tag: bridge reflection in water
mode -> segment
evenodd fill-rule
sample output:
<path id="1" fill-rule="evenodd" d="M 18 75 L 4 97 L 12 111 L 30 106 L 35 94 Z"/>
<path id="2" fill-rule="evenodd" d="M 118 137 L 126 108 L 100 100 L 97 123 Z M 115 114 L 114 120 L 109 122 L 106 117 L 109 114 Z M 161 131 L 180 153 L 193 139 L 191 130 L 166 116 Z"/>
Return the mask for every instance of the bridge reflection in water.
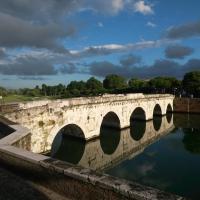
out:
<path id="1" fill-rule="evenodd" d="M 69 125 L 72 127 L 66 127 L 59 132 L 53 142 L 51 152 L 52 157 L 95 170 L 104 170 L 110 168 L 123 161 L 129 158 L 132 158 L 141 153 L 144 149 L 157 140 L 161 137 L 171 132 L 174 128 L 173 120 L 173 116 L 169 114 L 169 115 L 163 117 L 156 115 L 153 120 L 149 121 L 142 121 L 141 119 L 142 114 L 141 110 L 137 110 L 133 116 L 139 116 L 139 118 L 135 117 L 131 117 L 130 122 L 130 128 L 125 129 L 121 130 L 117 129 L 117 123 L 115 120 L 115 128 L 111 128 L 106 126 L 103 121 L 100 133 L 100 137 L 97 139 L 86 142 L 86 141 L 82 139 L 69 136 L 73 130 L 78 131 L 81 135 L 81 130 L 75 125 Z M 70 133 L 68 136 L 67 131 L 69 131 Z"/>

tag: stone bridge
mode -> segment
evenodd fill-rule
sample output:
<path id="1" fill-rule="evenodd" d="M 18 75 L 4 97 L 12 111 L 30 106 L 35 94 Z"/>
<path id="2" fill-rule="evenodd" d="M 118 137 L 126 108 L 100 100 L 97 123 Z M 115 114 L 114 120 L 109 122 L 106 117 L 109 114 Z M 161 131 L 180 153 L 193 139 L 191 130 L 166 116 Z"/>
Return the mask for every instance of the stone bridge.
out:
<path id="1" fill-rule="evenodd" d="M 83 98 L 75 98 L 67 100 L 61 100 L 49 101 L 51 100 L 24 103 L 20 103 L 15 111 L 8 113 L 4 113 L 5 117 L 12 121 L 20 124 L 27 128 L 31 131 L 30 146 L 31 151 L 38 153 L 44 152 L 50 150 L 55 137 L 60 132 L 64 132 L 68 129 L 67 133 L 75 136 L 82 137 L 87 140 L 99 137 L 100 132 L 102 125 L 122 129 L 129 127 L 134 119 L 147 120 L 152 120 L 154 115 L 165 115 L 167 111 L 173 111 L 173 104 L 174 96 L 170 95 L 146 95 L 139 93 L 138 94 L 118 95 L 105 95 L 97 97 Z"/>

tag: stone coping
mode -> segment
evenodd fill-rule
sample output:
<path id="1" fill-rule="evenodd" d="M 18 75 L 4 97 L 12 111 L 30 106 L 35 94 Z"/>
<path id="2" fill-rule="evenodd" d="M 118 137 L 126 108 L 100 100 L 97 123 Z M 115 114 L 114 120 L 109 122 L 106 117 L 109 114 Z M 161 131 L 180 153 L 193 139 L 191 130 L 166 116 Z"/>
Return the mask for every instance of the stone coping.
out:
<path id="1" fill-rule="evenodd" d="M 105 94 L 101 96 L 87 97 L 82 97 L 65 99 L 49 100 L 42 100 L 30 101 L 22 103 L 17 103 L 18 107 L 15 109 L 19 110 L 32 108 L 37 107 L 45 106 L 54 107 L 59 104 L 60 107 L 71 106 L 75 106 L 93 104 L 97 104 L 111 102 L 116 102 L 121 101 L 119 102 L 130 100 L 136 101 L 135 100 L 147 99 L 145 100 L 154 99 L 160 99 L 168 97 L 174 98 L 174 96 L 170 94 L 148 94 L 138 93 L 135 93 L 131 94 L 116 94 L 118 95 L 112 94 Z M 12 106 L 12 104 L 5 104 L 1 106 L 9 105 L 7 106 Z"/>
<path id="2" fill-rule="evenodd" d="M 77 199 L 77 194 L 82 192 L 82 187 L 86 188 L 87 194 L 87 198 L 80 198 L 83 199 L 92 199 L 89 191 L 93 191 L 92 195 L 99 191 L 106 191 L 109 195 L 103 198 L 106 199 L 123 199 L 146 200 L 155 200 L 159 199 L 166 200 L 181 200 L 185 198 L 165 192 L 159 190 L 154 188 L 141 185 L 137 183 L 128 181 L 114 177 L 105 174 L 101 174 L 92 170 L 85 168 L 77 166 L 42 155 L 33 153 L 13 146 L 12 145 L 26 136 L 30 134 L 29 130 L 19 125 L 7 125 L 16 130 L 15 132 L 4 138 L 0 142 L 0 160 L 5 163 L 10 165 L 16 168 L 20 167 L 24 171 L 29 171 L 29 173 L 36 173 L 40 172 L 44 175 L 51 177 L 58 176 L 64 181 L 62 187 L 60 187 L 60 191 L 64 186 L 64 194 L 62 190 L 62 194 L 66 195 L 71 194 L 73 199 Z M 76 192 L 72 191 L 71 185 L 66 183 L 71 180 L 75 181 Z M 53 179 L 52 187 L 54 188 L 57 183 Z M 113 198 L 109 198 L 111 194 Z"/>

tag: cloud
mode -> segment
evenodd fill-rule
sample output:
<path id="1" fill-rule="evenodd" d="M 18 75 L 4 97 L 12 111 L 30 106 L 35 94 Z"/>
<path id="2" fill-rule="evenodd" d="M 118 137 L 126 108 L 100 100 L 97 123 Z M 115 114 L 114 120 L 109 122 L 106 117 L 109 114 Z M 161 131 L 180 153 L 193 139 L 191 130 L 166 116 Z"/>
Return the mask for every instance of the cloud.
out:
<path id="1" fill-rule="evenodd" d="M 174 59 L 172 58 L 178 59 L 182 59 L 186 57 L 187 56 L 191 55 L 194 51 L 194 49 L 193 48 L 179 45 L 170 45 L 172 46 L 168 46 L 165 50 L 165 55 L 166 57 L 172 59 L 170 58 Z"/>
<path id="2" fill-rule="evenodd" d="M 171 42 L 171 41 L 167 39 L 162 39 L 164 40 L 148 41 L 144 41 L 135 43 L 125 44 L 124 45 L 120 44 L 108 44 L 104 45 L 94 46 L 87 47 L 82 50 L 78 51 L 70 51 L 71 54 L 75 57 L 79 57 L 79 58 L 83 57 L 98 56 L 107 55 L 115 53 L 124 53 L 129 51 L 133 51 L 150 48 L 155 48 L 159 47 L 163 45 L 170 44 Z"/>
<path id="3" fill-rule="evenodd" d="M 2 48 L 0 48 L 0 59 L 6 57 L 6 54 L 4 49 Z"/>
<path id="4" fill-rule="evenodd" d="M 194 71 L 200 70 L 200 59 L 190 59 L 184 66 L 184 68 L 185 72 Z"/>
<path id="5" fill-rule="evenodd" d="M 110 62 L 106 61 L 98 62 L 93 62 L 87 65 L 87 68 L 85 72 L 95 76 L 102 77 L 104 77 L 109 74 L 115 74 L 123 76 L 129 78 L 135 77 L 136 78 L 141 78 L 146 79 L 159 76 L 170 76 L 174 77 L 181 78 L 183 77 L 185 73 L 194 70 L 200 70 L 200 59 L 191 59 L 184 64 L 180 64 L 177 62 L 170 60 L 164 59 L 160 59 L 162 60 L 155 60 L 155 62 L 151 65 L 143 65 L 139 64 L 135 65 L 130 65 L 128 66 L 120 60 L 119 63 L 121 64 L 114 64 Z"/>
<path id="6" fill-rule="evenodd" d="M 134 11 L 137 12 L 142 13 L 140 14 L 147 15 L 154 14 L 154 12 L 152 8 L 152 5 L 145 3 L 145 1 L 141 1 L 143 0 L 136 2 L 134 5 Z"/>
<path id="7" fill-rule="evenodd" d="M 64 47 L 60 44 L 57 41 L 58 38 L 63 38 L 73 34 L 73 29 L 65 29 L 61 26 L 57 24 L 53 23 L 43 25 L 33 24 L 30 23 L 21 19 L 4 14 L 0 14 L 0 45 L 6 47 L 21 47 L 25 46 L 41 48 L 46 48 L 53 49 L 59 51 L 65 51 Z"/>
<path id="8" fill-rule="evenodd" d="M 196 22 L 184 24 L 180 26 L 175 26 L 169 29 L 166 34 L 166 37 L 170 39 L 180 39 L 192 37 L 196 36 L 200 36 L 200 21 L 198 21 Z"/>
<path id="9" fill-rule="evenodd" d="M 38 76 L 19 76 L 18 78 L 22 80 L 29 80 L 38 81 L 49 80 L 49 78 Z"/>
<path id="10" fill-rule="evenodd" d="M 149 78 L 157 76 L 168 76 L 173 75 L 179 77 L 180 75 L 179 71 L 180 69 L 179 64 L 175 62 L 167 60 L 156 60 L 154 64 L 150 66 L 130 66 L 114 64 L 105 61 L 101 62 L 94 62 L 90 64 L 89 69 L 91 75 L 100 76 L 100 77 L 104 77 L 109 74 L 115 74 L 123 76 L 129 78 L 133 77 L 140 78 Z"/>
<path id="11" fill-rule="evenodd" d="M 78 70 L 77 66 L 73 63 L 69 62 L 68 64 L 67 62 L 67 65 L 61 67 L 59 71 L 64 74 L 71 74 L 79 72 L 78 71 Z"/>
<path id="12" fill-rule="evenodd" d="M 17 58 L 14 62 L 5 64 L 0 64 L 0 74 L 7 75 L 11 75 L 28 76 L 32 76 L 49 75 L 53 75 L 57 74 L 57 72 L 52 64 L 46 60 L 39 59 L 32 57 L 19 57 L 21 58 Z"/>
<path id="13" fill-rule="evenodd" d="M 105 26 L 104 25 L 102 22 L 98 22 L 97 25 L 97 26 L 101 28 Z"/>
<path id="14" fill-rule="evenodd" d="M 136 64 L 140 63 L 141 61 L 141 57 L 131 54 L 125 56 L 123 56 L 120 61 L 120 64 L 124 66 L 130 67 L 135 65 Z"/>
<path id="15" fill-rule="evenodd" d="M 155 28 L 157 25 L 154 23 L 149 21 L 149 23 L 148 21 L 146 25 L 150 27 Z"/>
<path id="16" fill-rule="evenodd" d="M 126 1 L 124 0 L 100 0 L 102 1 L 96 0 L 44 0 L 46 1 L 37 0 L 31 1 L 33 0 L 5 0 L 0 0 L 0 12 L 10 15 L 15 16 L 19 18 L 31 21 L 40 21 L 44 22 L 51 21 L 60 21 L 60 19 L 64 16 L 69 15 L 72 13 L 77 12 L 81 12 L 86 10 L 90 10 L 106 14 L 112 14 L 110 15 L 116 14 L 122 10 L 123 10 L 126 3 Z"/>
<path id="17" fill-rule="evenodd" d="M 115 15 L 117 14 L 124 9 L 126 2 L 125 0 L 100 0 L 102 1 L 96 0 L 84 0 L 83 3 L 82 7 L 86 9 L 87 8 L 95 11 L 98 12 L 105 14 L 111 15 Z"/>

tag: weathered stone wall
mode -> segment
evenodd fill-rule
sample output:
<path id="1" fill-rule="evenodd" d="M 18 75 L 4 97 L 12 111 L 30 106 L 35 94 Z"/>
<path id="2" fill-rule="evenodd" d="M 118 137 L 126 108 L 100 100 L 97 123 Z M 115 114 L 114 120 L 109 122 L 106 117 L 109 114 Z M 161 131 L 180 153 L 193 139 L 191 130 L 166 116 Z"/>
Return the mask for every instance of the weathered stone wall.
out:
<path id="1" fill-rule="evenodd" d="M 88 169 L 71 165 L 65 162 L 60 161 L 53 159 L 37 154 L 29 152 L 10 146 L 0 146 L 0 161 L 13 168 L 20 171 L 25 177 L 34 182 L 50 189 L 70 199 L 85 200 L 97 200 L 101 199 L 108 200 L 119 200 L 123 199 L 142 200 L 177 200 L 183 200 L 184 198 L 165 192 L 149 187 L 145 186 L 132 182 L 127 181 L 107 175 L 98 173 Z"/>
<path id="2" fill-rule="evenodd" d="M 130 116 L 137 107 L 141 107 L 145 111 L 146 119 L 147 120 L 153 119 L 153 113 L 156 103 L 160 106 L 162 115 L 166 114 L 167 106 L 170 104 L 173 110 L 173 101 L 174 97 L 171 95 L 154 95 L 132 94 L 128 95 L 105 95 L 100 97 L 82 98 L 78 98 L 65 100 L 47 101 L 41 101 L 20 104 L 19 109 L 14 112 L 4 114 L 7 118 L 28 128 L 32 134 L 31 137 L 31 150 L 34 152 L 44 152 L 50 150 L 53 141 L 58 132 L 65 126 L 69 124 L 75 124 L 81 128 L 86 139 L 94 138 L 99 136 L 101 124 L 105 115 L 109 112 L 114 112 L 118 116 L 120 123 L 120 128 L 130 127 Z"/>
<path id="3" fill-rule="evenodd" d="M 174 112 L 189 113 L 200 113 L 200 99 L 193 98 L 195 99 L 189 98 L 175 98 L 174 101 Z"/>

